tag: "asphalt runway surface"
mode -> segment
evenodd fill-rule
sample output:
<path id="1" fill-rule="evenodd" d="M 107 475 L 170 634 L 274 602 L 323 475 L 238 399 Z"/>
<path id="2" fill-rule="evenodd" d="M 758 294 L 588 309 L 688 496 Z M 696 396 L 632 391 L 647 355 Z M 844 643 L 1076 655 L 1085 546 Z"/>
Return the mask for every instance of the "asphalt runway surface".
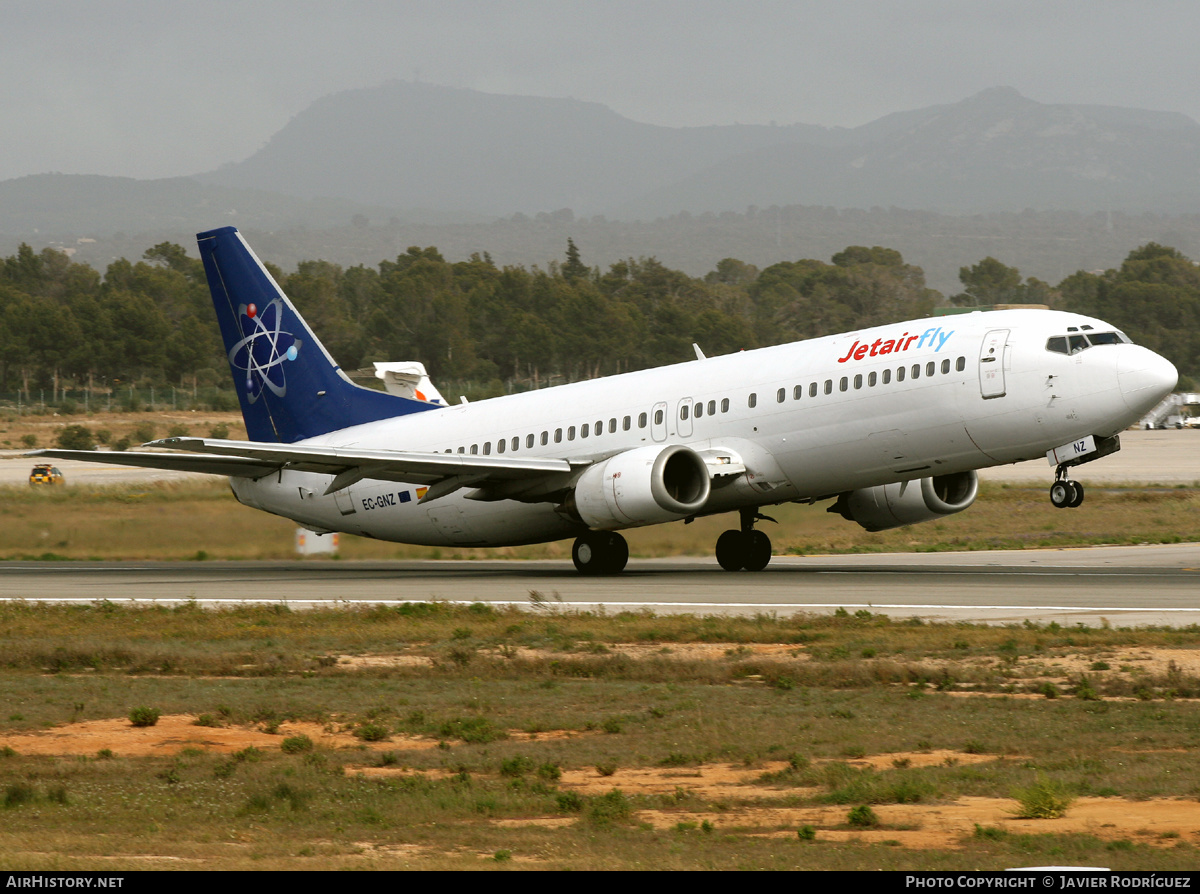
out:
<path id="1" fill-rule="evenodd" d="M 583 578 L 565 561 L 505 561 L 61 563 L 16 562 L 0 564 L 0 598 L 53 602 L 102 600 L 175 603 L 190 600 L 212 607 L 242 603 L 285 603 L 297 609 L 313 606 L 432 601 L 517 605 L 541 612 L 578 610 L 684 612 L 701 614 L 830 613 L 840 608 L 937 621 L 976 621 L 1000 624 L 1024 622 L 1123 626 L 1200 624 L 1200 543 L 1167 546 L 1105 547 L 1066 550 L 796 557 L 776 557 L 763 573 L 724 573 L 713 560 L 683 559 L 632 560 L 625 573 L 614 577 Z"/>

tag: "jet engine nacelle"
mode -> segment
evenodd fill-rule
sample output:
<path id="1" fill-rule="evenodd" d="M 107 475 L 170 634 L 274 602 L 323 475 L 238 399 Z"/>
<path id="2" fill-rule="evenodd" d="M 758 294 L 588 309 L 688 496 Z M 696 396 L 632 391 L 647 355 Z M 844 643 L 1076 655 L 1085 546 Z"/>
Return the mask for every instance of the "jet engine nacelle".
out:
<path id="1" fill-rule="evenodd" d="M 693 515 L 704 507 L 710 492 L 710 479 L 705 460 L 694 451 L 681 445 L 639 447 L 616 455 L 587 469 L 578 480 L 574 492 L 573 507 L 584 523 L 593 528 L 608 529 L 655 524 L 677 520 Z"/>
<path id="2" fill-rule="evenodd" d="M 974 502 L 978 491 L 978 477 L 975 470 L 941 476 L 884 485 L 843 493 L 829 511 L 839 512 L 844 518 L 854 521 L 867 530 L 874 532 L 931 520 L 965 510 Z"/>

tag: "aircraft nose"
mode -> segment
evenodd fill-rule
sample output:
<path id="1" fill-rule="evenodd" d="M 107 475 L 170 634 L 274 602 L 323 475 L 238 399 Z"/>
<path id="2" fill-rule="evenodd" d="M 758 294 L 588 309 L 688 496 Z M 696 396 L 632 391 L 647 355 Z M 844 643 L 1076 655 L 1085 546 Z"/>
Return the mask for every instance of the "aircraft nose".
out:
<path id="1" fill-rule="evenodd" d="M 1155 406 L 1174 389 L 1178 381 L 1178 371 L 1171 362 L 1150 350 L 1136 345 L 1127 345 L 1117 364 L 1117 373 L 1119 388 L 1126 403 L 1131 409 L 1141 413 L 1147 412 Z"/>

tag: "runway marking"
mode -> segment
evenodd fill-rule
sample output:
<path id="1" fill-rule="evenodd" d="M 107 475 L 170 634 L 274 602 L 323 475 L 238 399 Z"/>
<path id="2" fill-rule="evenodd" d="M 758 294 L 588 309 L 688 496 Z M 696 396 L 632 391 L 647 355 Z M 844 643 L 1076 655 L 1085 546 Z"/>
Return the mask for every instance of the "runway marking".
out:
<path id="1" fill-rule="evenodd" d="M 90 604 L 102 602 L 143 603 L 154 605 L 201 604 L 224 606 L 249 605 L 325 606 L 364 605 L 397 605 L 435 602 L 446 605 L 467 606 L 481 603 L 493 606 L 515 607 L 548 613 L 558 609 L 598 608 L 624 611 L 633 608 L 744 610 L 775 611 L 785 609 L 800 611 L 808 609 L 874 609 L 944 611 L 963 610 L 1029 613 L 1038 611 L 1113 613 L 1200 613 L 1200 606 L 1183 608 L 1058 605 L 1022 605 L 1018 604 L 988 605 L 903 603 L 854 603 L 850 602 L 808 603 L 639 602 L 555 601 L 536 603 L 529 600 L 447 600 L 443 599 L 395 600 L 331 598 L 326 600 L 316 599 L 240 598 L 142 597 L 107 598 L 83 597 L 0 597 L 0 601 L 21 601 L 35 603 Z"/>

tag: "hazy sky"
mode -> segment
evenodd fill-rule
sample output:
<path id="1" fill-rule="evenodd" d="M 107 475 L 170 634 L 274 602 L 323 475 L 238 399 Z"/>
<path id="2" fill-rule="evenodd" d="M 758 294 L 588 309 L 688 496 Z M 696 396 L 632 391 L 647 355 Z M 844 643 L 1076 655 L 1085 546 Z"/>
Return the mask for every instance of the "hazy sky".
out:
<path id="1" fill-rule="evenodd" d="M 495 92 L 570 97 L 599 102 L 634 120 L 665 125 L 794 122 L 854 126 L 894 111 L 957 101 L 990 86 L 1008 85 L 1039 102 L 1119 105 L 1181 112 L 1200 121 L 1200 4 L 1192 0 L 803 0 L 552 0 L 341 0 L 337 2 L 217 0 L 183 4 L 155 0 L 0 0 L 0 179 L 50 171 L 156 177 L 194 173 L 248 157 L 294 115 L 320 96 L 400 78 Z"/>

